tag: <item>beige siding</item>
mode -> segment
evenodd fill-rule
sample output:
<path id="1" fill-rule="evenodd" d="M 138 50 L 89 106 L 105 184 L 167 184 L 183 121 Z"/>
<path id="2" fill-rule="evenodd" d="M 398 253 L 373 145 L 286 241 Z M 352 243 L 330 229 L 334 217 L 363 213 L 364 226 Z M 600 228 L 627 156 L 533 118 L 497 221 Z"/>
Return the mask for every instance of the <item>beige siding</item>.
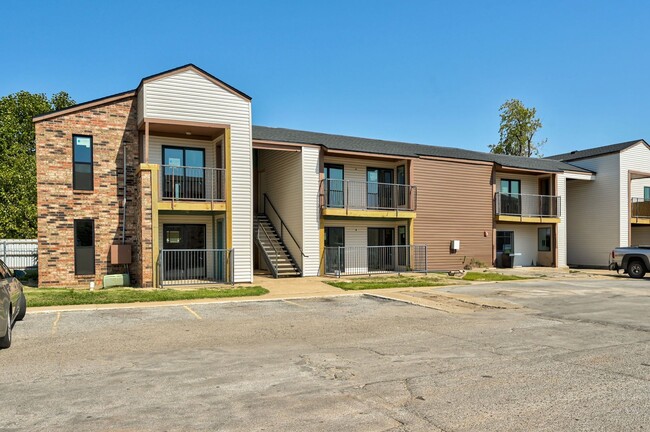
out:
<path id="1" fill-rule="evenodd" d="M 150 138 L 150 163 L 155 164 L 162 164 L 162 150 L 163 146 L 169 146 L 205 149 L 205 163 L 206 167 L 213 168 L 217 168 L 216 141 L 195 140 L 179 138 L 152 136 Z"/>
<path id="2" fill-rule="evenodd" d="M 266 193 L 289 229 L 300 244 L 302 239 L 303 225 L 302 180 L 302 156 L 300 152 L 293 152 L 266 150 L 260 150 L 258 162 L 260 180 L 259 205 L 263 206 L 263 194 Z M 290 240 L 290 236 L 286 235 L 285 244 L 297 262 L 301 264 L 301 254 L 296 244 Z M 280 234 L 280 221 L 270 207 L 267 207 L 266 212 Z"/>
<path id="3" fill-rule="evenodd" d="M 589 159 L 574 161 L 573 164 L 598 173 L 593 181 L 573 180 L 567 180 L 566 208 L 567 220 L 567 265 L 588 266 L 604 266 L 608 265 L 609 254 L 614 247 L 619 246 L 620 240 L 620 212 L 619 153 Z"/>
<path id="4" fill-rule="evenodd" d="M 508 224 L 498 223 L 496 226 L 497 231 L 514 231 L 514 252 L 522 255 L 515 256 L 515 265 L 525 267 L 541 265 L 550 266 L 552 261 L 552 253 L 538 252 L 538 229 L 544 227 L 550 228 L 553 233 L 553 225 L 523 224 Z"/>
<path id="5" fill-rule="evenodd" d="M 539 194 L 539 190 L 538 183 L 540 177 L 533 175 L 525 175 L 508 173 L 496 172 L 496 178 L 497 192 L 500 192 L 500 180 L 503 179 L 521 180 L 521 194 L 528 195 L 535 195 Z"/>
<path id="6" fill-rule="evenodd" d="M 650 226 L 644 225 L 632 225 L 631 245 L 636 246 L 642 245 L 645 246 L 650 246 Z"/>
<path id="7" fill-rule="evenodd" d="M 194 70 L 187 70 L 143 84 L 144 117 L 195 122 L 205 122 L 230 125 L 231 133 L 231 160 L 225 164 L 230 168 L 232 183 L 232 196 L 229 205 L 232 210 L 232 236 L 235 253 L 235 282 L 252 282 L 252 154 L 251 131 L 251 106 L 250 102 L 214 83 Z"/>
<path id="8" fill-rule="evenodd" d="M 305 276 L 317 276 L 319 271 L 320 239 L 320 220 L 319 197 L 320 170 L 319 163 L 320 149 L 309 147 L 302 147 L 302 197 L 303 221 L 302 246 L 306 256 L 303 260 L 303 272 Z"/>
<path id="9" fill-rule="evenodd" d="M 330 163 L 344 166 L 344 179 L 353 181 L 366 182 L 367 180 L 367 168 L 389 168 L 394 169 L 400 165 L 404 165 L 404 161 L 377 161 L 359 158 L 348 158 L 327 156 L 323 159 L 326 164 Z"/>
<path id="10" fill-rule="evenodd" d="M 558 224 L 557 231 L 558 262 L 555 264 L 559 267 L 567 267 L 567 213 L 566 209 L 567 203 L 567 194 L 566 196 L 567 180 L 565 174 L 557 174 L 557 195 L 560 196 L 560 223 Z"/>
<path id="11" fill-rule="evenodd" d="M 463 267 L 463 262 L 473 258 L 489 265 L 492 261 L 492 231 L 493 221 L 492 166 L 450 161 L 418 159 L 414 161 L 414 175 L 413 184 L 417 186 L 417 216 L 414 223 L 414 244 L 428 244 L 428 269 L 458 269 Z M 460 240 L 461 245 L 459 253 L 450 253 L 450 244 L 451 240 Z"/>

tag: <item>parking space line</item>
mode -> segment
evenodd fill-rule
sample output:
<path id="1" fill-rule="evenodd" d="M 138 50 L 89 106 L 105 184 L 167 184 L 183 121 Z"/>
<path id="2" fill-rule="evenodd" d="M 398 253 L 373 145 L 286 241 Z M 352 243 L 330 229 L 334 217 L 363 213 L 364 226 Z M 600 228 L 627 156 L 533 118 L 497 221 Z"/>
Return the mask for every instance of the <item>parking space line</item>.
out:
<path id="1" fill-rule="evenodd" d="M 285 303 L 300 307 L 302 308 L 306 308 L 306 306 L 296 303 L 292 301 L 287 300 L 283 300 L 284 303 L 285 301 Z"/>
<path id="2" fill-rule="evenodd" d="M 189 307 L 185 305 L 183 307 L 195 317 L 196 319 L 201 320 L 202 320 L 202 317 L 197 313 Z"/>
<path id="3" fill-rule="evenodd" d="M 58 322 L 59 322 L 61 316 L 61 312 L 57 312 L 57 314 L 55 319 L 53 322 L 51 332 L 52 335 L 56 334 Z"/>

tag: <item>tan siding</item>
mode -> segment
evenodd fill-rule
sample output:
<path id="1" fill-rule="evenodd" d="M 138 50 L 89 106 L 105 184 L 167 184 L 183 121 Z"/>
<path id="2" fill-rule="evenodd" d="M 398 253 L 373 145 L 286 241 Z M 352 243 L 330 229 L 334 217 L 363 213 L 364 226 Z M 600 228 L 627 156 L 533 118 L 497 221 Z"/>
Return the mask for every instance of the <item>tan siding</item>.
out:
<path id="1" fill-rule="evenodd" d="M 457 269 L 463 267 L 463 260 L 466 256 L 468 262 L 472 257 L 487 264 L 492 264 L 492 228 L 493 224 L 492 189 L 492 166 L 486 165 L 434 160 L 416 159 L 414 163 L 414 184 L 418 187 L 417 206 L 417 216 L 414 222 L 414 244 L 428 244 L 428 269 Z M 449 248 L 451 240 L 460 240 L 461 246 L 459 253 L 451 254 Z M 488 236 L 483 235 L 487 230 Z"/>

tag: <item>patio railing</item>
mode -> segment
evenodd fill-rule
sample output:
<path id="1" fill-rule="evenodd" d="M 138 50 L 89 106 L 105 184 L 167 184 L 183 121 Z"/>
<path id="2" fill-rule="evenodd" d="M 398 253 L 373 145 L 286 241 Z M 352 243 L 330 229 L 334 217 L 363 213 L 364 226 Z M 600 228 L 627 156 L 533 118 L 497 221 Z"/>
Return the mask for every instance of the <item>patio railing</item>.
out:
<path id="1" fill-rule="evenodd" d="M 234 249 L 169 249 L 160 251 L 159 265 L 161 286 L 176 286 L 200 284 L 233 284 L 234 254 Z"/>
<path id="2" fill-rule="evenodd" d="M 650 201 L 648 201 L 643 198 L 632 198 L 631 213 L 631 217 L 635 218 L 644 219 L 650 219 Z"/>
<path id="3" fill-rule="evenodd" d="M 393 210 L 416 211 L 417 193 L 417 186 L 388 183 L 367 182 L 350 180 L 324 179 L 321 183 L 321 195 L 322 199 L 321 206 L 325 208 L 341 208 L 353 210 Z"/>
<path id="4" fill-rule="evenodd" d="M 324 258 L 325 274 L 339 277 L 343 276 L 388 273 L 422 272 L 427 273 L 427 245 L 395 245 L 390 246 L 345 247 L 325 247 Z"/>
<path id="5" fill-rule="evenodd" d="M 160 196 L 162 200 L 197 201 L 217 202 L 225 200 L 225 169 L 221 168 L 210 168 L 186 166 L 161 165 L 160 174 L 161 178 L 160 183 Z"/>
<path id="6" fill-rule="evenodd" d="M 532 217 L 550 217 L 555 218 L 560 217 L 561 213 L 559 196 L 545 195 L 519 194 L 509 194 L 497 192 L 495 195 L 495 209 L 496 215 Z"/>

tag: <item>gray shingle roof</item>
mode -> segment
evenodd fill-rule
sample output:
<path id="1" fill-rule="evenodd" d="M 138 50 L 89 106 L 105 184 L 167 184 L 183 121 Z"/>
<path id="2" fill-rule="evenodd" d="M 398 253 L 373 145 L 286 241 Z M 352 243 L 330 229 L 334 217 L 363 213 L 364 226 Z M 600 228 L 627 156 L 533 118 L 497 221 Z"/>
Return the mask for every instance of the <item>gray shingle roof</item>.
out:
<path id="1" fill-rule="evenodd" d="M 546 158 L 561 161 L 570 161 L 594 157 L 601 156 L 622 151 L 641 142 L 648 145 L 643 139 L 641 139 L 630 141 L 582 150 L 577 150 L 567 153 L 550 156 Z"/>
<path id="2" fill-rule="evenodd" d="M 253 126 L 253 140 L 257 140 L 320 145 L 333 150 L 340 150 L 410 157 L 429 156 L 456 159 L 461 159 L 491 162 L 507 167 L 552 172 L 574 171 L 581 172 L 589 172 L 589 171 L 557 160 L 501 155 L 457 148 L 434 146 L 393 141 L 380 140 L 287 129 L 258 126 Z"/>

